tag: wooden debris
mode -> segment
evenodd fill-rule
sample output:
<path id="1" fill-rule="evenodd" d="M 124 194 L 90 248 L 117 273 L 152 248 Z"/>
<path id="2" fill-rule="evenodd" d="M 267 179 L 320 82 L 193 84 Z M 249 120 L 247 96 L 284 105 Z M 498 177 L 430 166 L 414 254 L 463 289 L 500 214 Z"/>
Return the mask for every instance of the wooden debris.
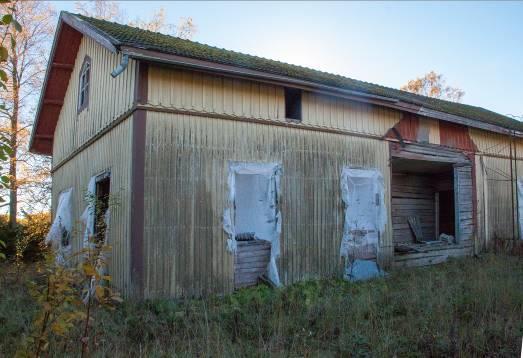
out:
<path id="1" fill-rule="evenodd" d="M 426 243 L 423 239 L 423 235 L 419 219 L 417 216 L 409 216 L 408 218 L 408 222 L 411 229 L 414 235 L 416 242 L 421 243 Z"/>

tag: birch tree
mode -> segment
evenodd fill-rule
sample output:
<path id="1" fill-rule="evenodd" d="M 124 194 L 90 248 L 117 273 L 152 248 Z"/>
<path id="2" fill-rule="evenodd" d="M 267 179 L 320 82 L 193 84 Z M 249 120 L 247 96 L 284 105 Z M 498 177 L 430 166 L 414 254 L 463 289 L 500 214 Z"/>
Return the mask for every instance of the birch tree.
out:
<path id="1" fill-rule="evenodd" d="M 169 24 L 166 19 L 165 9 L 162 7 L 154 11 L 151 17 L 147 18 L 136 18 L 133 20 L 128 20 L 126 15 L 117 2 L 113 1 L 95 0 L 90 1 L 77 1 L 75 4 L 76 11 L 82 15 L 115 22 L 126 23 L 131 26 L 154 32 L 159 32 L 186 39 L 191 39 L 197 31 L 196 25 L 191 17 L 181 17 L 177 24 Z"/>
<path id="2" fill-rule="evenodd" d="M 465 94 L 463 90 L 455 87 L 447 86 L 444 78 L 442 74 L 438 74 L 434 71 L 431 71 L 423 76 L 409 81 L 399 89 L 413 93 L 435 98 L 456 102 L 460 102 Z"/>
<path id="3" fill-rule="evenodd" d="M 8 190 L 9 222 L 11 227 L 15 228 L 20 205 L 26 204 L 31 205 L 35 204 L 37 197 L 27 197 L 34 190 L 33 195 L 37 192 L 45 197 L 49 198 L 49 159 L 35 156 L 28 152 L 27 147 L 34 113 L 46 66 L 46 59 L 50 42 L 54 31 L 55 14 L 49 3 L 41 1 L 26 1 L 16 0 L 9 3 L 0 3 L 2 13 L 11 11 L 13 17 L 20 25 L 19 30 L 12 26 L 2 28 L 1 38 L 3 47 L 8 42 L 6 60 L 0 63 L 0 68 L 5 74 L 5 86 L 0 93 L 0 135 L 6 137 L 10 148 L 8 170 L 7 174 L 9 179 Z M 23 195 L 24 190 L 29 190 L 28 195 Z M 26 199 L 22 204 L 21 197 Z"/>

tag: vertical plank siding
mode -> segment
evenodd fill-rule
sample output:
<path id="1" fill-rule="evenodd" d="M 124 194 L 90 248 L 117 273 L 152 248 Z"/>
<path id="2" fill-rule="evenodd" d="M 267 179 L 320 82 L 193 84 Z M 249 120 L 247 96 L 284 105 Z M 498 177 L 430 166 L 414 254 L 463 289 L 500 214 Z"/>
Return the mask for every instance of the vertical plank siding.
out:
<path id="1" fill-rule="evenodd" d="M 424 240 L 433 240 L 435 237 L 435 226 L 434 195 L 435 191 L 434 184 L 432 177 L 421 175 L 397 173 L 392 173 L 391 188 L 391 193 L 393 236 L 393 243 L 412 243 L 416 241 L 408 222 L 408 217 L 414 216 L 419 218 Z"/>
<path id="2" fill-rule="evenodd" d="M 281 280 L 285 284 L 308 278 L 331 276 L 341 272 L 339 252 L 343 226 L 343 214 L 339 180 L 343 165 L 377 168 L 383 173 L 386 188 L 390 187 L 390 177 L 388 145 L 383 141 L 305 130 L 188 115 L 148 112 L 146 136 L 145 201 L 145 297 L 172 296 L 196 296 L 210 292 L 228 292 L 234 288 L 234 256 L 226 251 L 222 217 L 228 195 L 227 180 L 229 161 L 281 162 L 283 167 L 280 202 L 282 215 L 281 256 L 278 262 Z M 385 261 L 392 255 L 390 222 L 381 243 L 381 259 Z"/>
<path id="3" fill-rule="evenodd" d="M 164 108 L 173 108 L 205 113 L 225 114 L 242 118 L 249 118 L 279 121 L 285 121 L 284 87 L 279 86 L 221 76 L 165 67 L 151 66 L 149 73 L 149 104 Z M 348 130 L 364 134 L 383 135 L 400 120 L 401 115 L 399 111 L 309 92 L 304 92 L 302 96 L 302 123 L 333 129 Z"/>
<path id="4" fill-rule="evenodd" d="M 222 217 L 228 195 L 227 180 L 229 161 L 280 162 L 283 167 L 280 204 L 282 215 L 281 255 L 277 262 L 281 280 L 285 285 L 305 279 L 338 275 L 343 270 L 339 252 L 343 226 L 343 212 L 339 180 L 343 166 L 376 168 L 383 173 L 388 222 L 380 242 L 379 259 L 383 265 L 391 264 L 393 257 L 390 154 L 388 142 L 379 137 L 392 137 L 390 129 L 395 126 L 407 140 L 453 147 L 478 154 L 470 176 L 476 178 L 478 233 L 484 241 L 488 237 L 512 237 L 513 216 L 511 191 L 508 137 L 484 131 L 466 128 L 381 107 L 304 91 L 302 97 L 302 124 L 292 128 L 244 121 L 251 119 L 286 122 L 284 87 L 264 83 L 150 64 L 148 72 L 148 96 L 145 108 L 154 109 L 146 112 L 144 197 L 143 280 L 145 297 L 177 297 L 198 296 L 213 292 L 231 292 L 234 287 L 234 256 L 226 251 Z M 134 106 L 136 62 L 131 59 L 127 69 L 114 80 L 109 74 L 122 59 L 84 36 L 81 43 L 54 136 L 53 162 L 55 166 Z M 118 197 L 118 205 L 111 211 L 110 242 L 113 248 L 110 270 L 116 285 L 127 295 L 131 294 L 130 212 L 131 208 L 133 117 L 125 120 L 53 172 L 53 209 L 61 191 L 73 186 L 73 216 L 78 219 L 85 208 L 84 194 L 90 177 L 105 170 L 111 170 L 111 192 Z M 86 54 L 92 58 L 89 107 L 78 115 L 77 105 L 79 70 Z M 74 250 L 78 250 L 81 241 L 80 222 L 75 224 Z M 376 137 L 372 138 L 328 132 L 320 129 L 331 129 Z M 523 140 L 517 144 L 518 157 L 523 158 Z M 464 185 L 469 191 L 463 194 L 472 198 L 473 185 Z M 517 174 L 523 176 L 523 163 L 517 163 Z M 189 112 L 193 114 L 167 113 L 170 109 Z"/>
<path id="5" fill-rule="evenodd" d="M 53 151 L 53 165 L 57 164 L 114 120 L 131 108 L 133 104 L 135 61 L 130 59 L 127 69 L 115 79 L 110 76 L 111 71 L 119 65 L 122 56 L 114 54 L 104 48 L 88 37 L 83 36 L 66 93 L 54 136 Z M 86 54 L 91 58 L 89 101 L 88 107 L 81 112 L 77 113 L 79 73 Z"/>
<path id="6" fill-rule="evenodd" d="M 478 207 L 483 209 L 487 217 L 483 220 L 488 220 L 488 232 L 483 234 L 488 236 L 488 241 L 495 239 L 510 239 L 514 238 L 514 230 L 517 237 L 517 227 L 514 226 L 517 220 L 517 197 L 515 162 L 512 161 L 513 176 L 511 181 L 510 173 L 511 161 L 508 159 L 484 156 L 483 161 L 485 169 L 485 175 L 482 176 L 482 186 L 487 189 L 488 193 L 485 199 L 484 192 L 478 193 Z M 517 168 L 518 179 L 523 178 L 523 161 L 518 159 Z M 511 183 L 513 183 L 514 192 L 512 192 Z M 514 208 L 511 206 L 514 202 Z M 514 194 L 514 199 L 511 195 Z M 484 236 L 483 241 L 486 240 Z"/>
<path id="7" fill-rule="evenodd" d="M 512 150 L 512 161 L 510 150 L 510 136 L 470 128 L 469 133 L 477 148 L 476 161 L 476 171 L 478 200 L 477 205 L 479 225 L 480 248 L 488 247 L 494 239 L 512 239 L 518 235 L 516 224 L 517 220 L 517 194 L 516 179 L 523 179 L 523 139 L 514 139 Z M 518 161 L 514 160 L 517 154 Z M 512 179 L 511 176 L 511 166 L 512 168 Z"/>
<path id="8" fill-rule="evenodd" d="M 472 240 L 474 232 L 474 228 L 473 179 L 473 171 L 471 165 L 467 165 L 463 166 L 455 166 L 454 171 L 454 185 L 455 221 L 455 235 L 458 243 L 463 243 Z"/>
<path id="9" fill-rule="evenodd" d="M 88 37 L 83 36 L 55 131 L 53 146 L 53 166 L 63 162 L 67 157 L 132 107 L 133 103 L 135 68 L 135 61 L 131 60 L 126 70 L 116 78 L 111 78 L 110 73 L 121 62 L 121 55 L 113 54 Z M 117 203 L 111 210 L 109 243 L 113 248 L 110 271 L 116 285 L 127 295 L 129 287 L 129 202 L 131 147 L 131 119 L 127 119 L 59 167 L 52 174 L 53 186 L 52 190 L 53 208 L 56 208 L 56 201 L 61 191 L 73 187 L 73 216 L 75 220 L 73 246 L 74 251 L 80 250 L 82 237 L 80 217 L 86 206 L 84 198 L 89 180 L 92 176 L 106 170 L 111 170 L 111 195 L 117 199 Z M 91 58 L 89 101 L 88 107 L 78 114 L 77 109 L 79 71 L 86 55 Z"/>
<path id="10" fill-rule="evenodd" d="M 85 199 L 88 183 L 91 177 L 107 170 L 111 171 L 111 195 L 115 200 L 115 204 L 110 207 L 110 220 L 109 243 L 113 249 L 109 269 L 115 284 L 125 295 L 129 294 L 129 259 L 130 255 L 129 236 L 129 226 L 131 169 L 129 165 L 131 158 L 131 119 L 123 122 L 57 170 L 52 176 L 53 184 L 52 188 L 53 208 L 56 208 L 59 193 L 68 188 L 73 188 L 73 212 L 74 224 L 72 244 L 74 252 L 78 251 L 81 247 L 83 233 L 80 218 L 87 205 Z"/>

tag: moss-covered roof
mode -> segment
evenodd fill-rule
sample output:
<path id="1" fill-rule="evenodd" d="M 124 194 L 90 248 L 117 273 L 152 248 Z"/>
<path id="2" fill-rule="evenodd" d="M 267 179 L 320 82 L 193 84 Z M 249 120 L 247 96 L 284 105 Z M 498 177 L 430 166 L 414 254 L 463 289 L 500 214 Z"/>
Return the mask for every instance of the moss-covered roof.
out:
<path id="1" fill-rule="evenodd" d="M 308 68 L 214 47 L 196 42 L 120 24 L 78 15 L 73 15 L 95 27 L 100 33 L 108 36 L 115 46 L 129 46 L 206 61 L 234 66 L 279 75 L 353 91 L 396 99 L 430 109 L 504 127 L 510 129 L 523 130 L 523 123 L 509 117 L 479 107 L 442 100 L 414 94 L 404 91 L 357 80 Z"/>

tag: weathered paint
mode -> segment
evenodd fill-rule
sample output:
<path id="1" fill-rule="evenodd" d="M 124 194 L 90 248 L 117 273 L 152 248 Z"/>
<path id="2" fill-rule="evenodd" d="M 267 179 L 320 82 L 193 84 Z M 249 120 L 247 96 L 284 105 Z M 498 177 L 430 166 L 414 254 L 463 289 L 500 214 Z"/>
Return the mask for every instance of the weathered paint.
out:
<path id="1" fill-rule="evenodd" d="M 441 145 L 454 148 L 472 152 L 476 150 L 474 143 L 471 138 L 467 127 L 460 125 L 448 122 L 440 121 L 439 125 L 440 143 Z"/>
<path id="2" fill-rule="evenodd" d="M 108 75 L 121 59 L 84 37 L 81 43 L 55 134 L 53 163 L 62 165 L 53 174 L 53 206 L 61 190 L 74 187 L 74 217 L 78 219 L 85 206 L 83 196 L 89 178 L 103 170 L 111 169 L 111 187 L 120 198 L 118 207 L 111 214 L 110 242 L 113 247 L 111 271 L 117 286 L 127 295 L 136 294 L 147 297 L 170 296 L 196 296 L 212 292 L 230 292 L 234 286 L 234 256 L 225 250 L 226 237 L 222 227 L 222 214 L 226 205 L 228 161 L 279 161 L 283 166 L 281 211 L 283 215 L 281 254 L 278 264 L 283 283 L 288 284 L 300 280 L 338 274 L 342 271 L 339 250 L 343 225 L 343 212 L 339 189 L 339 178 L 343 165 L 378 168 L 384 175 L 388 212 L 390 212 L 390 187 L 389 146 L 382 136 L 398 139 L 387 130 L 395 126 L 405 140 L 451 147 L 467 152 L 469 158 L 477 150 L 476 161 L 484 155 L 486 175 L 480 173 L 476 162 L 473 166 L 472 198 L 478 218 L 483 214 L 478 230 L 479 235 L 497 237 L 512 235 L 512 226 L 506 231 L 507 220 L 511 221 L 511 185 L 496 177 L 510 170 L 510 160 L 491 156 L 507 154 L 508 137 L 443 122 L 376 106 L 309 92 L 303 92 L 302 123 L 287 126 L 284 111 L 284 91 L 280 86 L 152 65 L 147 76 L 147 97 L 136 91 L 136 61 L 131 61 L 127 70 L 114 80 Z M 90 107 L 78 115 L 76 109 L 79 67 L 87 53 L 93 60 Z M 380 244 L 379 260 L 384 264 L 391 264 L 393 257 L 391 215 Z M 67 161 L 68 156 L 110 125 L 117 118 L 123 118 L 119 124 Z M 123 114 L 132 109 L 134 104 L 154 107 L 154 111 L 142 106 L 127 120 Z M 523 142 L 518 142 L 518 155 L 523 156 Z M 517 174 L 523 176 L 523 163 L 518 163 Z M 130 234 L 135 230 L 144 232 L 142 238 Z M 143 217 L 143 228 L 136 227 L 139 217 Z M 143 171 L 143 183 L 135 174 Z M 139 148 L 144 156 L 141 165 Z M 170 110 L 188 113 L 166 113 Z M 144 147 L 136 146 L 145 139 Z"/>
<path id="3" fill-rule="evenodd" d="M 419 117 L 418 142 L 423 142 L 420 137 L 420 133 L 426 133 L 426 138 L 425 142 L 432 144 L 437 144 L 437 145 L 441 144 L 440 141 L 440 129 L 438 120 L 432 119 L 425 117 Z"/>
<path id="4" fill-rule="evenodd" d="M 469 134 L 476 147 L 478 152 L 487 155 L 504 157 L 508 159 L 510 156 L 510 136 L 471 128 L 468 128 Z M 516 145 L 516 154 L 519 159 L 523 159 L 523 139 L 519 139 L 513 138 L 514 142 Z"/>
<path id="5" fill-rule="evenodd" d="M 131 281 L 133 292 L 136 297 L 143 297 L 144 269 L 144 224 L 145 220 L 144 203 L 145 152 L 146 125 L 147 111 L 140 109 L 134 112 L 132 131 L 132 149 L 131 170 L 132 174 L 131 189 L 131 210 L 130 215 L 131 235 L 130 239 L 131 243 Z M 135 82 L 134 102 L 137 104 L 143 104 L 147 102 L 148 94 L 148 79 L 149 67 L 148 63 L 143 62 L 139 62 L 136 68 L 137 70 Z"/>
<path id="6" fill-rule="evenodd" d="M 479 235 L 478 249 L 483 249 L 489 247 L 495 239 L 509 240 L 518 235 L 517 224 L 517 199 L 516 180 L 522 178 L 523 172 L 523 140 L 514 138 L 511 160 L 510 146 L 510 136 L 469 128 L 469 133 L 477 149 L 475 165 L 477 183 L 476 187 L 477 201 L 478 237 Z M 517 155 L 518 161 L 514 160 Z"/>
<path id="7" fill-rule="evenodd" d="M 309 278 L 323 277 L 341 273 L 339 253 L 343 226 L 343 210 L 340 195 L 340 176 L 343 165 L 378 168 L 384 176 L 386 192 L 384 197 L 389 198 L 390 176 L 388 144 L 384 141 L 299 129 L 196 116 L 147 112 L 145 188 L 145 296 L 196 296 L 211 292 L 229 292 L 234 288 L 234 256 L 225 250 L 226 237 L 222 225 L 223 210 L 226 206 L 228 161 L 282 162 L 283 170 L 281 188 L 281 210 L 283 218 L 281 240 L 281 256 L 278 263 L 281 280 L 286 284 Z M 380 244 L 380 260 L 385 263 L 392 258 L 390 221 Z M 387 212 L 391 204 L 387 199 Z"/>
<path id="8" fill-rule="evenodd" d="M 285 122 L 285 112 L 284 87 L 241 79 L 236 79 L 192 71 L 155 66 L 151 66 L 149 73 L 149 104 L 164 108 L 172 108 L 212 114 L 221 114 L 250 119 L 263 119 L 281 122 Z M 302 123 L 323 128 L 346 130 L 362 133 L 382 136 L 400 120 L 400 112 L 376 106 L 308 92 L 304 92 L 302 96 Z"/>
<path id="9" fill-rule="evenodd" d="M 131 125 L 132 119 L 128 119 L 120 124 L 111 131 L 66 163 L 52 174 L 53 185 L 52 190 L 53 206 L 55 210 L 60 191 L 73 187 L 73 212 L 74 224 L 72 244 L 74 253 L 81 249 L 82 229 L 80 218 L 87 204 L 84 198 L 87 190 L 87 186 L 90 178 L 108 169 L 111 173 L 111 195 L 114 199 L 115 204 L 110 207 L 110 219 L 109 244 L 113 248 L 109 268 L 115 284 L 125 295 L 130 295 L 130 242 L 129 238 L 130 224 L 130 202 L 131 168 L 129 164 L 131 160 Z"/>
<path id="10" fill-rule="evenodd" d="M 136 62 L 131 59 L 126 70 L 119 77 L 113 78 L 109 74 L 121 62 L 121 55 L 114 54 L 99 45 L 94 40 L 83 36 L 78 52 L 60 113 L 54 136 L 53 151 L 53 165 L 57 165 L 75 150 L 132 107 L 133 102 L 135 69 Z M 86 55 L 91 58 L 90 90 L 89 106 L 81 112 L 77 113 L 79 71 Z"/>
<path id="11" fill-rule="evenodd" d="M 394 125 L 395 130 L 399 133 L 402 139 L 408 141 L 416 141 L 418 137 L 419 122 L 419 118 L 415 115 L 410 113 L 403 113 L 401 121 Z M 393 131 L 389 130 L 386 135 L 387 138 L 399 139 Z"/>

